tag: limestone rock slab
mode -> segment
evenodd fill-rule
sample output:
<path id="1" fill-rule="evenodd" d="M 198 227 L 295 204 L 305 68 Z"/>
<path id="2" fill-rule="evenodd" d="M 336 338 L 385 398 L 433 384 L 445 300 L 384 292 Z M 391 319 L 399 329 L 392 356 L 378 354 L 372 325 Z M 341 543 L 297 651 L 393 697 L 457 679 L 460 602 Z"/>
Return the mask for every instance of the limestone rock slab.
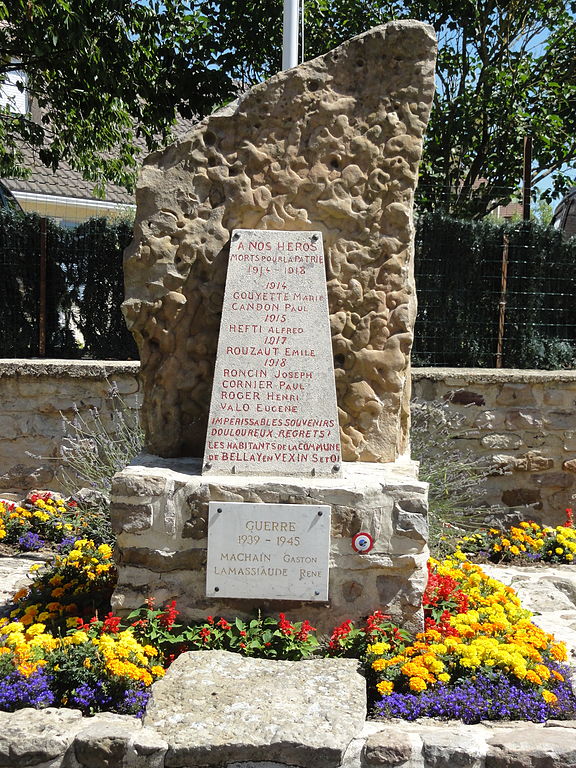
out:
<path id="1" fill-rule="evenodd" d="M 243 657 L 223 651 L 199 651 L 182 654 L 172 665 L 164 678 L 153 685 L 151 697 L 143 723 L 154 730 L 170 744 L 165 761 L 166 767 L 222 765 L 239 762 L 265 761 L 304 767 L 333 768 L 339 766 L 346 748 L 362 727 L 366 716 L 365 680 L 357 671 L 357 662 L 351 659 L 323 659 L 300 662 L 273 661 Z"/>
<path id="2" fill-rule="evenodd" d="M 394 21 L 356 37 L 323 56 L 276 75 L 253 88 L 235 104 L 205 119 L 184 139 L 146 159 L 138 184 L 135 237 L 125 254 L 126 299 L 122 309 L 139 348 L 144 391 L 143 420 L 149 452 L 165 457 L 203 455 L 231 233 L 233 229 L 322 231 L 326 251 L 328 296 L 343 454 L 344 461 L 391 462 L 407 450 L 410 382 L 409 361 L 416 305 L 413 276 L 413 198 L 424 133 L 433 97 L 436 40 L 432 28 L 415 21 Z"/>

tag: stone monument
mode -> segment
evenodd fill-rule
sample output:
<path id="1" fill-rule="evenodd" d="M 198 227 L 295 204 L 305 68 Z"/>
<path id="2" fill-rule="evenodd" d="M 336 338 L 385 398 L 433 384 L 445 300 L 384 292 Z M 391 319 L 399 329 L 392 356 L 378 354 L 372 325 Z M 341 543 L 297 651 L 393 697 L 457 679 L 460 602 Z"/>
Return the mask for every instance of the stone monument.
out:
<path id="1" fill-rule="evenodd" d="M 139 346 L 144 393 L 143 416 L 147 450 L 114 479 L 111 517 L 118 539 L 119 582 L 113 597 L 114 609 L 125 613 L 153 594 L 158 601 L 175 598 L 187 618 L 286 612 L 292 619 L 307 618 L 324 632 L 346 618 L 357 619 L 379 608 L 410 629 L 422 627 L 421 597 L 426 581 L 426 489 L 409 457 L 409 359 L 416 305 L 413 276 L 413 200 L 423 136 L 433 96 L 435 40 L 431 27 L 407 20 L 372 29 L 319 58 L 279 74 L 252 89 L 231 106 L 203 120 L 187 138 L 147 158 L 138 183 L 135 237 L 125 256 L 126 296 L 123 312 Z"/>

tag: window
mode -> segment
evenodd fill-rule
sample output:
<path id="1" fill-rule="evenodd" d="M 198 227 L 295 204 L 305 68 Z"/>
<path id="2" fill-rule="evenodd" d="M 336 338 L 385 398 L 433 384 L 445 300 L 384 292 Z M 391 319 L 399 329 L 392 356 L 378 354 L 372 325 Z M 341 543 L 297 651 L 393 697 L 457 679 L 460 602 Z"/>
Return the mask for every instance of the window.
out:
<path id="1" fill-rule="evenodd" d="M 0 86 L 0 106 L 9 108 L 11 112 L 22 114 L 26 114 L 27 110 L 27 95 L 25 90 L 21 91 L 17 84 L 26 84 L 26 76 L 24 72 L 20 71 L 11 71 L 6 74 L 4 82 Z"/>

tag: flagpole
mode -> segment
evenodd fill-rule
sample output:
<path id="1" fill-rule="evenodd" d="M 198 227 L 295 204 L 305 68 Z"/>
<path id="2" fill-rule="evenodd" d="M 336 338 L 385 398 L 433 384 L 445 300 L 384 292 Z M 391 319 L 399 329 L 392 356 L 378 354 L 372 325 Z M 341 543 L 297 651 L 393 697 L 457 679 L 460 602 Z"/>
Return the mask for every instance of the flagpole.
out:
<path id="1" fill-rule="evenodd" d="M 284 0 L 283 27 L 283 40 L 282 69 L 285 70 L 298 65 L 298 46 L 299 24 L 299 0 Z"/>

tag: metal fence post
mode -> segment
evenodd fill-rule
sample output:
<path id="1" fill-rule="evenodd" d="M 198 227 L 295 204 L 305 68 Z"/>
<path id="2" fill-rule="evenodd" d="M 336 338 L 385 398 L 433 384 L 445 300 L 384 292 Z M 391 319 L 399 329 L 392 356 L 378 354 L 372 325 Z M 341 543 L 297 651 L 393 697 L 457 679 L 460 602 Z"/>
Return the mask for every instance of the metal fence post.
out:
<path id="1" fill-rule="evenodd" d="M 47 267 L 47 253 L 46 249 L 47 233 L 47 221 L 45 217 L 40 218 L 40 255 L 39 270 L 40 274 L 39 295 L 39 357 L 46 357 L 46 325 Z"/>
<path id="2" fill-rule="evenodd" d="M 503 239 L 502 264 L 501 269 L 501 288 L 499 304 L 499 313 L 498 336 L 496 358 L 496 368 L 502 368 L 502 362 L 505 322 L 505 318 L 507 294 L 507 278 L 509 255 L 509 235 L 504 232 Z"/>

